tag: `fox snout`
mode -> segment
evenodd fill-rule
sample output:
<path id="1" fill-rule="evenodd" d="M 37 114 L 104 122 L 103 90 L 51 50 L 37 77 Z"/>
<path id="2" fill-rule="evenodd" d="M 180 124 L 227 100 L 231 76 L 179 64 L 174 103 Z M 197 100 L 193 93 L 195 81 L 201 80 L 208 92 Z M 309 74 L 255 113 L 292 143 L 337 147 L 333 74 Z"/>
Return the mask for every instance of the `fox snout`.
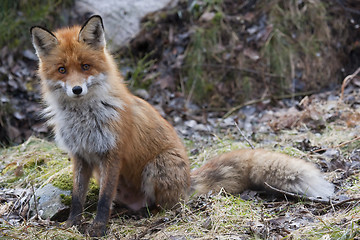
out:
<path id="1" fill-rule="evenodd" d="M 73 85 L 65 83 L 65 87 L 66 93 L 69 97 L 74 97 L 72 98 L 79 97 L 86 95 L 88 92 L 88 88 L 86 82 L 83 82 L 85 83 Z"/>
<path id="2" fill-rule="evenodd" d="M 50 90 L 56 91 L 62 95 L 62 96 L 66 96 L 72 98 L 81 98 L 89 94 L 90 90 L 92 93 L 101 91 L 101 89 L 106 88 L 106 74 L 99 74 L 95 76 L 88 76 L 74 75 L 70 76 L 64 81 L 60 80 L 56 81 L 50 79 L 46 81 L 47 85 L 48 85 Z"/>
<path id="3" fill-rule="evenodd" d="M 82 93 L 82 87 L 80 86 L 76 86 L 72 88 L 72 92 L 76 95 L 78 95 Z"/>

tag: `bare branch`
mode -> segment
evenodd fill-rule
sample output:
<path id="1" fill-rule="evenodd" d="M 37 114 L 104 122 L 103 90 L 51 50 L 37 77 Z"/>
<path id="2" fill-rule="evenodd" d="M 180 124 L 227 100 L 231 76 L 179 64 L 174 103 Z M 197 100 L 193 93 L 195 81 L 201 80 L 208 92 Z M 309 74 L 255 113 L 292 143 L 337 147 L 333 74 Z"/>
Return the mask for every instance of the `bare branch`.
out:
<path id="1" fill-rule="evenodd" d="M 343 100 L 344 92 L 345 88 L 350 81 L 355 77 L 356 77 L 357 73 L 358 75 L 360 71 L 360 67 L 352 74 L 347 76 L 343 81 L 341 88 L 341 95 L 340 100 Z"/>
<path id="2" fill-rule="evenodd" d="M 249 145 L 250 145 L 252 149 L 256 149 L 255 148 L 252 143 L 248 140 L 244 133 L 243 133 L 235 121 L 234 124 L 237 128 L 240 133 L 244 138 Z"/>

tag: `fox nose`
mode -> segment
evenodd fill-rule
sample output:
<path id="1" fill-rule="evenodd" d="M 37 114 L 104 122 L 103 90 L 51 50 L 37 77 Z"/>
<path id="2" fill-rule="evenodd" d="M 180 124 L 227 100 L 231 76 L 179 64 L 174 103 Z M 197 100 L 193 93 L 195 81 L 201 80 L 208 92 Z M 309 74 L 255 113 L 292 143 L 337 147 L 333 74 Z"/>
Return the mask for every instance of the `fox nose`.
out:
<path id="1" fill-rule="evenodd" d="M 75 86 L 72 88 L 72 92 L 77 95 L 78 95 L 82 93 L 82 87 L 80 86 Z"/>

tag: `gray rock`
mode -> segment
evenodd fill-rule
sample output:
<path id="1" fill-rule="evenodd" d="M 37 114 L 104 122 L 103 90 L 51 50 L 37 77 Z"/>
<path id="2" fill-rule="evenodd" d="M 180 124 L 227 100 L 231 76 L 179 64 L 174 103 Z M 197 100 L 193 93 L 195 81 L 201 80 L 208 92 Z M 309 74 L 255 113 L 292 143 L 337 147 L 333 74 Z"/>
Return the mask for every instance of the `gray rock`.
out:
<path id="1" fill-rule="evenodd" d="M 144 89 L 138 89 L 136 90 L 135 90 L 134 94 L 139 97 L 145 100 L 151 99 L 150 98 L 150 94 Z"/>
<path id="2" fill-rule="evenodd" d="M 116 0 L 100 1 L 94 0 L 77 0 L 75 3 L 75 8 L 79 15 L 83 15 L 90 13 L 101 15 L 103 19 L 108 45 L 109 51 L 115 51 L 124 45 L 138 33 L 140 29 L 140 20 L 149 13 L 162 9 L 171 4 L 176 4 L 177 0 L 120 0 L 122 1 Z"/>
<path id="3" fill-rule="evenodd" d="M 194 130 L 196 131 L 207 132 L 211 132 L 213 129 L 208 125 L 201 124 L 197 124 L 196 126 L 195 124 Z"/>
<path id="4" fill-rule="evenodd" d="M 187 120 L 189 121 L 185 121 L 184 125 L 185 123 L 185 127 L 186 126 L 189 128 L 194 128 L 197 124 L 198 123 L 194 120 Z"/>
<path id="5" fill-rule="evenodd" d="M 33 198 L 32 199 L 30 203 L 31 209 L 34 216 L 36 212 L 36 207 L 39 215 L 42 219 L 51 219 L 57 214 L 65 209 L 69 208 L 70 207 L 62 203 L 62 200 L 61 195 L 63 194 L 67 196 L 71 195 L 71 191 L 62 190 L 56 187 L 51 184 L 48 184 L 40 188 L 35 191 L 35 196 L 37 200 L 37 206 L 36 206 L 35 206 Z"/>

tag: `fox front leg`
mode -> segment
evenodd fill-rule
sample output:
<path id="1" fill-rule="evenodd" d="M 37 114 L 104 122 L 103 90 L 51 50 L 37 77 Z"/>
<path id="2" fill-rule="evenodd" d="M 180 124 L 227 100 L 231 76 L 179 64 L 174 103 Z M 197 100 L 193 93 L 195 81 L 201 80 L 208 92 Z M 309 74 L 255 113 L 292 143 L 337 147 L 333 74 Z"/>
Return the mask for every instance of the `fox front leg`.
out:
<path id="1" fill-rule="evenodd" d="M 121 165 L 119 161 L 113 161 L 110 159 L 104 159 L 104 161 L 100 163 L 100 190 L 98 203 L 97 208 L 96 216 L 92 224 L 89 228 L 88 232 L 91 237 L 97 237 L 104 236 L 106 232 L 106 225 L 109 219 L 111 210 L 111 205 L 114 199 L 118 182 Z"/>
<path id="2" fill-rule="evenodd" d="M 68 227 L 75 225 L 79 225 L 81 223 L 81 219 L 83 210 L 83 207 L 85 200 L 90 178 L 92 173 L 92 170 L 90 166 L 86 161 L 79 157 L 75 156 L 76 157 L 72 157 L 73 163 L 73 188 L 71 205 L 69 217 L 65 225 Z"/>

